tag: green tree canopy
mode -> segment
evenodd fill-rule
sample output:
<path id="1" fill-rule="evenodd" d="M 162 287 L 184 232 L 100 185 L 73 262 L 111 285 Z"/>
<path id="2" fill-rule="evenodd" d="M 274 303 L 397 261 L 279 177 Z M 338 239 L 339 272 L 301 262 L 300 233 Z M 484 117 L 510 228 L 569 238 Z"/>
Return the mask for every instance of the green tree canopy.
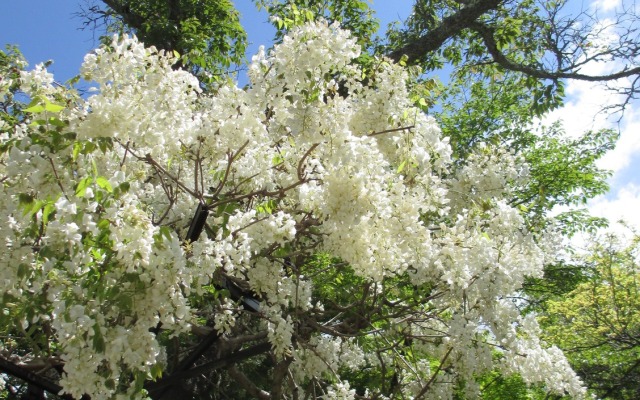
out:
<path id="1" fill-rule="evenodd" d="M 637 399 L 640 395 L 640 240 L 636 234 L 630 241 L 611 234 L 593 237 L 582 264 L 583 280 L 571 291 L 547 302 L 547 307 L 541 318 L 547 340 L 560 346 L 569 358 L 573 367 L 581 376 L 596 396 L 603 399 Z"/>
<path id="2" fill-rule="evenodd" d="M 181 55 L 181 60 L 175 67 L 184 67 L 196 75 L 204 85 L 210 85 L 224 80 L 229 69 L 244 64 L 247 41 L 246 34 L 239 21 L 239 14 L 230 0 L 203 1 L 199 0 L 146 0 L 142 1 L 118 0 L 104 0 L 103 5 L 97 4 L 90 5 L 84 13 L 87 25 L 103 23 L 109 32 L 124 33 L 135 33 L 139 39 L 148 45 L 171 52 L 176 51 Z"/>

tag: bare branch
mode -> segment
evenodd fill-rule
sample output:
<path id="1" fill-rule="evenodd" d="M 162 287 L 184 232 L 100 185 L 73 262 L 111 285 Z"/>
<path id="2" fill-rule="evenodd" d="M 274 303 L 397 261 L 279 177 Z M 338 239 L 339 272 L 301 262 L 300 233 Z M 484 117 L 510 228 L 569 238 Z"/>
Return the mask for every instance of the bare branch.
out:
<path id="1" fill-rule="evenodd" d="M 268 352 L 271 348 L 271 343 L 264 342 L 234 353 L 226 357 L 211 361 L 182 372 L 177 372 L 156 382 L 149 383 L 146 387 L 149 392 L 156 392 L 183 380 L 197 376 L 207 371 L 211 371 L 221 369 L 250 358 Z"/>
<path id="2" fill-rule="evenodd" d="M 640 74 L 640 67 L 630 68 L 626 67 L 615 73 L 603 75 L 587 75 L 576 72 L 549 71 L 517 63 L 510 60 L 499 50 L 497 43 L 493 34 L 493 29 L 479 22 L 472 22 L 469 27 L 480 35 L 487 49 L 495 62 L 505 69 L 520 72 L 536 78 L 556 80 L 561 79 L 573 79 L 593 82 L 610 81 L 632 76 Z"/>
<path id="3" fill-rule="evenodd" d="M 248 394 L 252 396 L 253 398 L 267 400 L 271 399 L 272 397 L 269 393 L 259 388 L 249 379 L 241 372 L 233 366 L 227 369 L 230 377 L 232 378 L 244 388 Z"/>
<path id="4" fill-rule="evenodd" d="M 416 399 L 420 399 L 424 397 L 424 396 L 431 386 L 437 377 L 444 364 L 450 355 L 453 349 L 454 348 L 449 348 L 445 355 L 443 357 L 438 366 L 427 383 L 416 397 Z"/>
<path id="5" fill-rule="evenodd" d="M 367 135 L 369 136 L 373 136 L 382 135 L 382 134 L 395 132 L 408 130 L 409 132 L 413 127 L 414 129 L 415 125 L 411 125 L 411 126 L 402 127 L 393 129 L 389 129 L 377 132 L 372 132 Z"/>
<path id="6" fill-rule="evenodd" d="M 13 363 L 0 356 L 0 371 L 6 374 L 22 380 L 54 395 L 57 395 L 66 400 L 73 400 L 72 396 L 66 394 L 60 395 L 63 389 L 62 387 L 52 382 L 47 379 Z M 83 396 L 81 400 L 89 400 L 89 396 Z"/>

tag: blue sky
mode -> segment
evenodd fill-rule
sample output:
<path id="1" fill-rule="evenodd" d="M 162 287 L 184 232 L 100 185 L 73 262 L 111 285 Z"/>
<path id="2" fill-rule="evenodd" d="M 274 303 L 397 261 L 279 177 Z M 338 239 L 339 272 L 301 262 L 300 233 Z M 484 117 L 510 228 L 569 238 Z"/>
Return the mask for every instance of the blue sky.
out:
<path id="1" fill-rule="evenodd" d="M 88 0 L 0 0 L 0 45 L 17 44 L 32 68 L 38 63 L 53 59 L 54 63 L 49 69 L 59 81 L 66 81 L 77 73 L 86 53 L 98 46 L 98 34 L 89 28 L 82 30 L 84 19 L 75 15 Z M 272 37 L 273 30 L 268 22 L 266 13 L 257 11 L 251 0 L 238 0 L 234 2 L 242 14 L 244 27 L 247 31 L 251 45 L 248 51 L 248 58 L 257 51 L 259 45 Z M 407 18 L 411 10 L 412 0 L 378 0 L 371 4 L 381 21 L 381 26 L 385 27 L 390 21 Z"/>
<path id="2" fill-rule="evenodd" d="M 38 63 L 50 60 L 55 60 L 49 69 L 59 81 L 63 82 L 77 74 L 85 54 L 98 45 L 98 34 L 90 29 L 81 30 L 83 19 L 74 15 L 87 0 L 0 0 L 0 45 L 17 44 L 32 67 Z M 640 228 L 640 112 L 637 102 L 629 107 L 620 126 L 621 138 L 615 151 L 605 157 L 601 165 L 615 172 L 610 181 L 611 191 L 605 196 L 601 196 L 588 203 L 593 214 L 606 217 L 614 221 L 623 218 Z M 547 117 L 546 121 L 562 119 L 569 135 L 577 135 L 586 130 L 607 127 L 619 128 L 611 121 L 601 118 L 593 118 L 599 107 L 613 100 L 602 88 L 584 82 L 570 82 L 567 86 L 568 97 L 565 106 Z M 258 13 L 250 0 L 238 0 L 234 1 L 243 16 L 243 24 L 247 30 L 251 45 L 247 55 L 249 59 L 259 46 L 271 37 L 271 28 L 264 13 Z M 409 14 L 414 0 L 378 0 L 372 2 L 372 7 L 376 12 L 384 29 L 389 22 L 406 18 Z M 596 7 L 603 12 L 611 11 L 620 5 L 620 0 L 594 0 L 588 7 Z M 582 5 L 582 0 L 575 0 Z"/>

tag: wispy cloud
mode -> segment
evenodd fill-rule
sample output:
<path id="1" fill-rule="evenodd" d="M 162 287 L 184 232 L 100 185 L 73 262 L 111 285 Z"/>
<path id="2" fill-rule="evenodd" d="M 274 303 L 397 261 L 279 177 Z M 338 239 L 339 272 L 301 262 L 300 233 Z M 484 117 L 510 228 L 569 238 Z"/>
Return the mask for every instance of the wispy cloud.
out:
<path id="1" fill-rule="evenodd" d="M 612 11 L 621 6 L 621 0 L 595 0 L 591 5 L 594 9 L 602 11 Z"/>
<path id="2" fill-rule="evenodd" d="M 613 227 L 613 223 L 621 220 L 630 225 L 636 227 L 640 227 L 640 184 L 629 182 L 614 192 L 607 196 L 600 196 L 591 200 L 588 204 L 590 212 L 595 216 L 604 217 L 608 219 Z"/>
<path id="3" fill-rule="evenodd" d="M 598 167 L 613 171 L 613 176 L 608 180 L 612 190 L 606 195 L 598 197 L 588 203 L 589 210 L 593 215 L 608 218 L 612 224 L 616 221 L 623 219 L 631 225 L 640 228 L 640 110 L 632 104 L 626 109 L 623 119 L 618 123 L 616 118 L 609 117 L 604 113 L 600 112 L 604 106 L 613 104 L 620 99 L 600 85 L 588 82 L 578 82 L 574 81 L 567 84 L 568 101 L 565 106 L 549 114 L 542 123 L 547 124 L 557 120 L 561 120 L 569 137 L 578 137 L 590 130 L 596 130 L 605 128 L 619 129 L 620 137 L 615 148 L 598 161 Z"/>

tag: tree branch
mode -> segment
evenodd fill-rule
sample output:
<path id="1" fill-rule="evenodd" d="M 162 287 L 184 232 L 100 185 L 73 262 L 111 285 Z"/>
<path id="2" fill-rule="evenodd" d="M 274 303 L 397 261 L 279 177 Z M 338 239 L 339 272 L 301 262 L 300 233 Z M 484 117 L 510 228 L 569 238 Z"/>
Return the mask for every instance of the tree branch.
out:
<path id="1" fill-rule="evenodd" d="M 451 353 L 453 349 L 454 348 L 449 348 L 445 355 L 443 357 L 430 379 L 420 392 L 416 397 L 416 399 L 421 399 L 428 391 L 431 386 L 435 381 L 442 367 L 448 358 Z"/>
<path id="2" fill-rule="evenodd" d="M 477 21 L 472 21 L 468 27 L 480 35 L 489 53 L 495 62 L 506 70 L 517 71 L 536 78 L 556 80 L 561 79 L 573 79 L 594 82 L 605 81 L 609 81 L 640 74 L 640 67 L 632 68 L 626 68 L 616 73 L 604 75 L 587 75 L 574 72 L 548 71 L 521 64 L 516 63 L 508 59 L 499 49 L 493 34 L 493 29 Z"/>
<path id="3" fill-rule="evenodd" d="M 287 357 L 276 365 L 272 377 L 271 399 L 276 400 L 282 399 L 283 395 L 283 382 L 287 375 L 289 371 L 289 367 L 293 360 L 291 357 Z"/>
<path id="4" fill-rule="evenodd" d="M 259 388 L 241 372 L 233 366 L 227 370 L 231 378 L 232 378 L 244 388 L 248 394 L 257 399 L 268 400 L 272 398 L 269 393 Z"/>
<path id="5" fill-rule="evenodd" d="M 197 376 L 203 372 L 216 370 L 227 367 L 252 357 L 268 352 L 271 348 L 271 345 L 268 341 L 234 353 L 224 358 L 205 363 L 186 371 L 177 372 L 157 382 L 153 382 L 146 385 L 146 389 L 152 394 L 170 386 L 178 382 Z"/>
<path id="6" fill-rule="evenodd" d="M 74 398 L 67 394 L 58 394 L 62 392 L 63 388 L 55 383 L 52 382 L 47 379 L 13 363 L 0 356 L 0 371 L 9 375 L 15 377 L 52 394 L 56 395 L 66 400 L 74 400 Z M 87 395 L 82 396 L 82 400 L 90 400 Z"/>
<path id="7" fill-rule="evenodd" d="M 135 14 L 127 4 L 123 4 L 117 0 L 102 0 L 107 6 L 113 10 L 110 16 L 118 15 L 122 17 L 122 22 L 126 25 L 134 28 L 135 29 L 140 29 L 145 21 L 145 17 L 141 15 Z"/>
<path id="8" fill-rule="evenodd" d="M 467 28 L 481 16 L 487 12 L 498 8 L 505 0 L 478 0 L 469 2 L 469 4 L 458 12 L 443 19 L 441 23 L 437 27 L 418 39 L 409 43 L 402 47 L 391 52 L 388 56 L 398 63 L 404 54 L 408 57 L 408 63 L 414 63 L 418 61 L 428 53 L 439 49 L 446 40 L 458 34 L 463 30 Z"/>

